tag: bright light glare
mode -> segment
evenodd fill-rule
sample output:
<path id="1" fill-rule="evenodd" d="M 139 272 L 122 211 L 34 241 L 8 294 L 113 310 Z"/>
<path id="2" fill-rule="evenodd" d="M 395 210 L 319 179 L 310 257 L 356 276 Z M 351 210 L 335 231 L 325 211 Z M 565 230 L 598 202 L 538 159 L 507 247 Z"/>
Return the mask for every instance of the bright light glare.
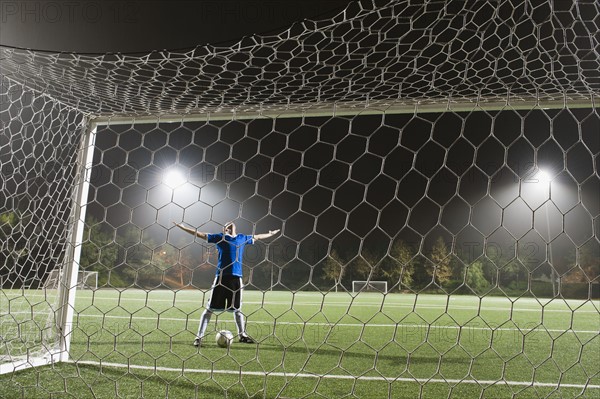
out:
<path id="1" fill-rule="evenodd" d="M 537 174 L 536 175 L 536 180 L 540 183 L 548 183 L 551 181 L 551 177 L 550 174 L 543 170 L 539 170 Z"/>
<path id="2" fill-rule="evenodd" d="M 173 169 L 166 172 L 163 177 L 163 183 L 172 189 L 176 188 L 182 185 L 187 181 L 184 175 L 180 171 L 176 170 Z"/>

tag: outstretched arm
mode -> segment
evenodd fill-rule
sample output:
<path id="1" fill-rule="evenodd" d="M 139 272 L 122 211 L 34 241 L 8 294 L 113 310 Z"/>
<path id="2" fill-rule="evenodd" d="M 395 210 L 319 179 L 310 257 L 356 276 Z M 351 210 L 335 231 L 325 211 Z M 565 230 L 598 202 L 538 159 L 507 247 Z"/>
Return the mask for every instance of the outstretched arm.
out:
<path id="1" fill-rule="evenodd" d="M 271 230 L 267 233 L 259 234 L 254 235 L 253 238 L 256 240 L 260 240 L 265 239 L 271 237 L 276 234 L 280 232 L 280 229 L 276 229 L 278 230 Z"/>
<path id="2" fill-rule="evenodd" d="M 196 236 L 203 239 L 207 239 L 207 236 L 208 234 L 204 232 L 200 232 L 196 229 L 189 228 L 185 226 L 182 224 L 176 223 L 174 222 L 175 225 L 186 232 L 187 232 Z"/>

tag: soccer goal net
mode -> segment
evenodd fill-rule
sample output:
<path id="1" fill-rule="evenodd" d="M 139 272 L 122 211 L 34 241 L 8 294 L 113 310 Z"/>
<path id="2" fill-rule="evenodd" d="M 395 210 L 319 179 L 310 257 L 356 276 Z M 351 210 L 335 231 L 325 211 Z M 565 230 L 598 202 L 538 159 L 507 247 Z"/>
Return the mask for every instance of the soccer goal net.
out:
<path id="1" fill-rule="evenodd" d="M 367 292 L 372 292 L 387 293 L 387 281 L 352 281 L 352 293 Z"/>
<path id="2" fill-rule="evenodd" d="M 76 287 L 79 289 L 98 289 L 98 271 L 79 271 L 78 274 Z M 51 271 L 46 280 L 43 287 L 45 289 L 58 289 L 61 281 L 64 281 L 64 277 L 62 275 L 62 269 L 56 269 Z"/>
<path id="3" fill-rule="evenodd" d="M 600 393 L 600 324 L 599 157 L 600 151 L 598 3 L 593 1 L 394 1 L 356 2 L 331 19 L 301 22 L 275 35 L 246 38 L 232 46 L 133 54 L 55 54 L 0 47 L 0 282 L 0 384 L 6 397 L 370 397 L 471 398 L 494 397 L 597 397 Z M 244 321 L 228 312 L 214 312 L 201 346 L 193 345 L 219 264 L 219 244 L 201 233 L 219 233 L 232 220 L 240 234 L 255 236 L 243 251 L 241 305 Z M 224 329 L 236 336 L 228 349 L 216 345 L 214 335 Z M 236 335 L 241 323 L 255 343 L 242 343 Z M 281 230 L 269 238 L 259 235 Z"/>

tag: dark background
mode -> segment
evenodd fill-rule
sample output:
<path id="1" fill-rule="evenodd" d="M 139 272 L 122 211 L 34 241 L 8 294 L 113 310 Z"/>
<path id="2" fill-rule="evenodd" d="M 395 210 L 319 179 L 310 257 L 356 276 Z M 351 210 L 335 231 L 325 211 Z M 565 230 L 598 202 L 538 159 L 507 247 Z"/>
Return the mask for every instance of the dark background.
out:
<path id="1" fill-rule="evenodd" d="M 50 51 L 95 53 L 112 52 L 142 52 L 154 50 L 187 48 L 205 44 L 230 45 L 242 37 L 254 34 L 270 34 L 282 32 L 295 22 L 307 19 L 324 19 L 339 13 L 352 1 L 346 0 L 261 0 L 141 1 L 13 1 L 1 0 L 0 5 L 0 45 Z"/>
<path id="2" fill-rule="evenodd" d="M 357 255 L 362 248 L 380 258 L 394 239 L 402 239 L 419 251 L 423 263 L 438 236 L 449 242 L 455 237 L 455 252 L 466 256 L 460 261 L 467 265 L 482 255 L 484 236 L 512 257 L 515 240 L 536 245 L 535 258 L 523 253 L 540 275 L 549 250 L 569 254 L 588 242 L 598 249 L 594 219 L 598 217 L 598 114 L 592 110 L 540 110 L 528 111 L 486 112 L 406 115 L 362 116 L 336 121 L 280 118 L 265 126 L 262 121 L 197 126 L 170 124 L 147 133 L 142 125 L 105 128 L 98 136 L 88 211 L 90 229 L 104 230 L 106 242 L 89 242 L 99 249 L 88 257 L 97 259 L 98 271 L 116 271 L 114 259 L 103 259 L 115 241 L 124 252 L 140 243 L 147 249 L 138 263 L 144 263 L 155 253 L 169 255 L 161 244 L 181 245 L 171 221 L 178 220 L 211 231 L 241 212 L 240 229 L 244 234 L 282 228 L 282 234 L 269 248 L 287 248 L 279 254 L 262 253 L 254 260 L 267 268 L 264 278 L 272 277 L 272 262 L 280 269 L 277 280 L 294 289 L 319 279 L 311 274 L 330 249 L 338 251 L 344 263 Z M 240 2 L 229 1 L 193 2 L 0 1 L 0 44 L 45 51 L 110 52 L 145 52 L 157 49 L 188 48 L 209 43 L 227 48 L 243 36 L 255 33 L 274 35 L 305 18 L 323 20 L 341 11 L 348 1 Z M 44 160 L 47 155 L 49 130 L 47 125 L 65 126 L 65 119 L 42 98 L 37 99 L 45 113 L 21 106 L 24 98 L 15 94 L 5 98 L 6 112 L 1 115 L 12 137 L 0 137 L 0 153 L 7 198 L 0 196 L 0 203 L 14 209 L 41 209 L 46 215 L 70 215 L 67 205 L 57 209 L 47 206 L 48 198 L 57 194 L 51 183 L 71 181 L 72 170 L 57 177 L 54 172 L 74 163 L 68 157 L 77 141 L 64 143 L 68 136 L 56 131 L 54 144 L 68 155 L 53 154 L 57 161 L 35 164 L 29 154 Z M 173 165 L 183 170 L 196 189 L 195 196 L 164 198 L 161 175 Z M 41 259 L 63 251 L 59 243 L 63 231 L 51 224 L 32 234 L 46 241 L 38 245 Z M 546 222 L 544 203 L 531 181 L 537 167 L 550 172 L 556 188 L 547 204 L 550 222 Z M 555 256 L 553 262 L 569 268 L 573 259 Z M 537 43 L 523 40 L 521 51 Z M 197 248 L 188 238 L 185 248 Z M 259 287 L 272 289 L 272 280 Z M 52 115 L 43 122 L 32 119 Z M 158 268 L 148 274 L 160 276 Z M 110 281 L 115 286 L 128 283 Z M 125 227 L 136 227 L 132 234 Z"/>
<path id="3" fill-rule="evenodd" d="M 102 253 L 82 263 L 90 270 L 99 271 L 101 283 L 119 287 L 135 283 L 144 288 L 194 286 L 208 289 L 216 260 L 209 246 L 172 226 L 181 221 L 200 231 L 218 232 L 225 223 L 234 219 L 240 233 L 253 234 L 281 228 L 281 234 L 254 247 L 244 257 L 249 287 L 264 289 L 331 289 L 334 283 L 324 270 L 328 258 L 337 256 L 346 267 L 341 284 L 350 290 L 352 280 L 387 280 L 390 288 L 396 283 L 380 271 L 388 268 L 390 248 L 401 240 L 414 257 L 415 271 L 422 271 L 433 258 L 433 248 L 439 239 L 453 247 L 454 277 L 445 287 L 451 289 L 462 283 L 464 266 L 480 261 L 486 280 L 518 295 L 528 288 L 528 272 L 535 281 L 550 276 L 549 257 L 561 276 L 573 267 L 576 247 L 581 247 L 581 260 L 594 256 L 598 244 L 593 240 L 593 216 L 598 214 L 598 184 L 590 151 L 597 154 L 597 119 L 589 109 L 564 110 L 360 115 L 349 117 L 309 117 L 104 126 L 98 129 L 86 219 L 89 227 L 97 229 L 95 246 L 108 249 L 114 240 L 118 245 L 112 259 L 102 259 Z M 410 289 L 421 289 L 432 281 L 428 275 L 415 273 Z M 184 176 L 185 182 L 171 188 L 165 178 L 173 168 Z M 540 169 L 552 176 L 550 200 L 547 184 L 536 179 Z M 116 265 L 107 281 L 105 265 Z M 587 297 L 589 287 L 583 283 L 581 297 Z M 359 256 L 372 263 L 365 268 Z M 183 273 L 174 265 L 184 265 Z M 536 295 L 552 295 L 537 290 Z"/>

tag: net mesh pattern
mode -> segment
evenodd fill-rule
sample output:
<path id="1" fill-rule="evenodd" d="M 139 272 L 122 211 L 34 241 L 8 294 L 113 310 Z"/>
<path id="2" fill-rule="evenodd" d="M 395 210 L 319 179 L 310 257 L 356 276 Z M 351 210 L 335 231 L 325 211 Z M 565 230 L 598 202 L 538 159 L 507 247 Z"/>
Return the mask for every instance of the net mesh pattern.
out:
<path id="1" fill-rule="evenodd" d="M 595 103 L 600 86 L 598 51 L 599 5 L 595 2 L 392 1 L 355 3 L 330 20 L 301 22 L 276 35 L 247 38 L 229 48 L 209 47 L 145 54 L 58 54 L 1 48 L 0 223 L 1 328 L 0 375 L 7 397 L 205 397 L 589 397 L 600 391 L 599 354 L 600 240 L 599 116 Z M 239 232 L 252 235 L 281 228 L 280 234 L 245 248 L 243 310 L 254 344 L 235 343 L 227 350 L 206 339 L 200 348 L 192 346 L 201 312 L 207 305 L 217 264 L 216 247 L 173 226 L 178 221 L 201 231 L 218 232 L 233 219 Z M 54 361 L 66 309 L 74 309 L 68 361 L 15 373 L 5 372 Z M 214 315 L 208 332 L 237 329 L 229 313 Z M 94 275 L 94 283 L 83 290 L 63 272 L 74 263 L 80 275 Z M 353 282 L 387 283 L 386 289 L 353 290 Z M 66 302 L 65 290 L 77 287 L 76 302 Z M 83 223 L 81 243 L 77 241 L 78 222 Z M 87 135 L 94 139 L 88 159 Z"/>
<path id="2" fill-rule="evenodd" d="M 552 101 L 587 100 L 599 91 L 598 70 L 598 5 L 594 2 L 525 2 L 403 1 L 353 3 L 343 12 L 329 20 L 301 22 L 278 35 L 246 38 L 230 48 L 204 46 L 186 51 L 160 52 L 139 55 L 117 54 L 95 55 L 67 54 L 50 54 L 2 48 L 2 72 L 86 113 L 94 115 L 146 115 L 231 111 L 242 112 L 273 108 L 312 108 L 340 103 L 345 106 L 397 102 L 401 104 L 512 102 L 515 106 L 521 101 L 537 102 Z"/>
<path id="3" fill-rule="evenodd" d="M 82 133 L 84 129 L 82 114 L 46 97 L 39 96 L 35 91 L 9 80 L 3 75 L 0 94 L 2 131 L 0 138 L 0 165 L 1 169 L 0 214 L 1 259 L 0 270 L 2 288 L 0 325 L 2 338 L 1 358 L 3 362 L 44 352 L 58 344 L 55 313 L 60 306 L 57 300 L 56 290 L 48 290 L 28 298 L 17 290 L 41 289 L 48 274 L 63 264 L 72 222 L 73 198 L 78 165 L 77 161 Z"/>

